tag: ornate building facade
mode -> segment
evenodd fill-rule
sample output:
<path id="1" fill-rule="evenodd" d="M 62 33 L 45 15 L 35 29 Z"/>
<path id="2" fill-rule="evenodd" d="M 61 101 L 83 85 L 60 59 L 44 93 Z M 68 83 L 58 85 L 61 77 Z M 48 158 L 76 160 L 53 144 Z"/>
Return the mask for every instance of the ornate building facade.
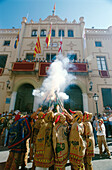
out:
<path id="1" fill-rule="evenodd" d="M 65 108 L 69 107 L 74 110 L 85 110 L 93 113 L 97 112 L 102 113 L 107 106 L 112 107 L 112 55 L 112 47 L 111 49 L 112 41 L 112 27 L 105 29 L 98 29 L 90 28 L 92 29 L 85 28 L 84 18 L 80 16 L 78 24 L 75 20 L 69 23 L 67 19 L 63 20 L 57 16 L 53 15 L 48 16 L 45 20 L 39 19 L 39 23 L 34 23 L 32 19 L 28 24 L 26 17 L 23 17 L 20 29 L 0 29 L 0 112 L 7 111 L 16 110 L 18 109 L 22 111 L 36 110 L 38 106 L 37 102 L 38 100 L 36 96 L 35 98 L 32 94 L 33 89 L 40 88 L 44 79 L 46 78 L 46 68 L 55 60 L 55 56 L 58 55 L 59 44 L 61 35 L 62 35 L 63 48 L 62 55 L 70 58 L 70 62 L 72 62 L 76 69 L 73 69 L 70 71 L 74 78 L 69 87 L 66 88 L 65 91 L 70 97 L 70 102 L 64 102 Z M 41 54 L 37 55 L 34 60 L 33 56 L 34 50 L 38 35 L 40 36 Z M 47 49 L 45 39 L 50 27 L 52 21 L 52 33 L 50 46 Z M 17 35 L 20 30 L 19 37 L 19 41 L 18 46 L 15 50 L 14 45 Z M 95 102 L 93 97 L 95 93 L 99 96 L 98 101 Z"/>

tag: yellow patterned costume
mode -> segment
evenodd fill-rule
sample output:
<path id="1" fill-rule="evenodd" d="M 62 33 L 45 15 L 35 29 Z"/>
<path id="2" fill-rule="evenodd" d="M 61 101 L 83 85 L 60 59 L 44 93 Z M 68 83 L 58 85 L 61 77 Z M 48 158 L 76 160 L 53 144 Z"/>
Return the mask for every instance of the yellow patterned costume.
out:
<path id="1" fill-rule="evenodd" d="M 55 154 L 55 162 L 54 169 L 57 170 L 64 170 L 68 159 L 68 143 L 67 139 L 68 131 L 67 132 L 68 125 L 66 121 L 66 116 L 65 116 L 62 114 L 61 113 L 57 113 L 55 116 L 54 120 L 55 122 L 55 126 L 53 128 L 53 146 Z"/>
<path id="2" fill-rule="evenodd" d="M 85 153 L 86 146 L 85 142 L 83 138 L 84 128 L 83 123 L 81 123 L 82 121 L 83 116 L 81 111 L 76 111 L 75 113 L 74 111 L 73 119 L 73 123 L 71 129 L 69 138 L 70 146 L 70 152 L 69 159 L 72 166 L 72 169 L 77 170 L 82 170 L 86 169 L 84 167 L 84 160 L 83 160 Z"/>
<path id="3" fill-rule="evenodd" d="M 90 122 L 92 117 L 92 113 L 86 112 L 84 112 L 83 120 L 84 128 L 84 132 L 86 143 L 87 143 L 85 156 L 84 158 L 85 170 L 93 170 L 92 163 L 92 157 L 94 157 L 94 153 L 95 143 L 94 139 L 93 130 L 92 126 Z"/>
<path id="4" fill-rule="evenodd" d="M 40 128 L 36 138 L 35 145 L 35 151 L 36 149 L 34 156 L 34 161 L 35 167 L 40 167 L 47 168 L 51 167 L 54 163 L 54 154 L 52 144 L 52 137 L 53 123 L 54 113 L 51 111 L 46 114 L 44 119 L 45 121 Z"/>

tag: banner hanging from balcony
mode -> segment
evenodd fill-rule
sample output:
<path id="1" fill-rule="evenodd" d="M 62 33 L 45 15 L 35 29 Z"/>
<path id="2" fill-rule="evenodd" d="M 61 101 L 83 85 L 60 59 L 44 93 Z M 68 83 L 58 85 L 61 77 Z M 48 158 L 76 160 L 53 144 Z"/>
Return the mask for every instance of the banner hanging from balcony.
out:
<path id="1" fill-rule="evenodd" d="M 69 69 L 68 72 L 82 72 L 83 73 L 88 72 L 87 63 L 71 63 L 73 64 L 69 63 L 71 64 Z M 49 68 L 51 63 L 44 62 L 40 62 L 39 65 L 39 76 L 47 76 L 47 72 Z"/>
<path id="2" fill-rule="evenodd" d="M 49 68 L 51 63 L 41 62 L 39 64 L 39 76 L 47 76 L 47 72 Z"/>
<path id="3" fill-rule="evenodd" d="M 87 63 L 71 63 L 71 65 L 68 71 L 69 72 L 88 72 Z"/>
<path id="4" fill-rule="evenodd" d="M 101 78 L 109 78 L 110 76 L 108 70 L 99 70 L 99 75 L 100 73 Z"/>
<path id="5" fill-rule="evenodd" d="M 12 71 L 34 71 L 35 67 L 35 63 L 33 62 L 15 62 L 17 63 L 13 63 Z"/>

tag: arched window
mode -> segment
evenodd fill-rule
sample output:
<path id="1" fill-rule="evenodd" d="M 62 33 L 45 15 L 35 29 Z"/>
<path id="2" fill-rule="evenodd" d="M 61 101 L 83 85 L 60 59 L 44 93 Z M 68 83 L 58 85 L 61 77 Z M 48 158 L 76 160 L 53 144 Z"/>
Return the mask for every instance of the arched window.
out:
<path id="1" fill-rule="evenodd" d="M 68 37 L 74 37 L 74 35 L 73 30 L 68 30 Z"/>
<path id="2" fill-rule="evenodd" d="M 54 37 L 55 37 L 55 30 L 52 29 L 52 33 L 51 36 Z"/>
<path id="3" fill-rule="evenodd" d="M 62 30 L 60 29 L 58 33 L 58 36 L 61 37 L 61 34 L 63 38 L 64 36 L 64 30 Z"/>
<path id="4" fill-rule="evenodd" d="M 37 35 L 37 30 L 32 30 L 31 36 L 34 37 L 38 36 Z"/>
<path id="5" fill-rule="evenodd" d="M 41 37 L 45 37 L 46 35 L 46 30 L 44 29 L 42 29 L 40 35 Z"/>

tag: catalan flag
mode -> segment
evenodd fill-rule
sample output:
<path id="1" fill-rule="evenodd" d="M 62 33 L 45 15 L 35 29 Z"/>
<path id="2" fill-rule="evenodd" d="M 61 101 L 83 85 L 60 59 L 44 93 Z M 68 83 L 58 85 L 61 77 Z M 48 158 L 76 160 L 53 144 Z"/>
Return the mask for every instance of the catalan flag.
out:
<path id="1" fill-rule="evenodd" d="M 50 43 L 51 35 L 52 23 L 50 26 L 50 31 L 49 29 L 48 36 L 46 38 L 46 43 L 48 49 Z"/>
<path id="2" fill-rule="evenodd" d="M 14 44 L 14 48 L 17 48 L 19 40 L 19 30 Z"/>
<path id="3" fill-rule="evenodd" d="M 37 39 L 37 40 L 34 51 L 34 56 L 35 58 L 36 54 L 42 53 L 41 52 L 40 40 L 39 35 Z"/>

